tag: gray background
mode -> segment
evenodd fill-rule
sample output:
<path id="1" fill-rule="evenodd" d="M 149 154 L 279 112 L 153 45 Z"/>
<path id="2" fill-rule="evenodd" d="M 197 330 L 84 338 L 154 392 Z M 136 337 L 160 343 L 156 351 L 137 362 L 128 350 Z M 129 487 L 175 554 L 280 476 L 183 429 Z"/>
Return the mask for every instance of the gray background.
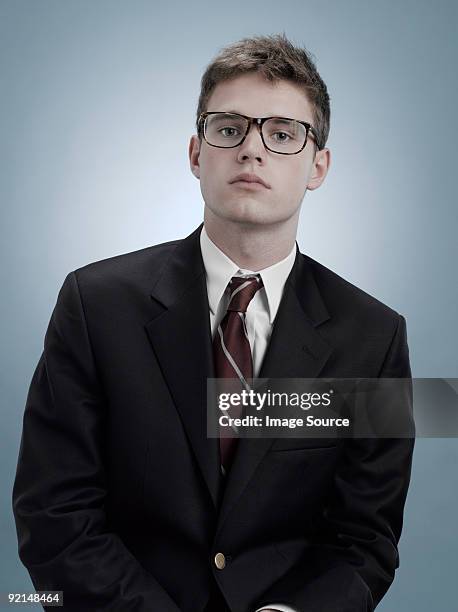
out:
<path id="1" fill-rule="evenodd" d="M 331 172 L 322 188 L 305 196 L 298 238 L 302 250 L 406 316 L 413 373 L 418 377 L 456 377 L 457 219 L 455 204 L 457 83 L 457 2 L 392 1 L 246 2 L 156 2 L 0 0 L 0 59 L 1 335 L 1 430 L 0 591 L 25 591 L 33 586 L 19 560 L 10 500 L 27 388 L 42 348 L 44 332 L 62 282 L 68 271 L 92 261 L 188 235 L 202 221 L 202 203 L 198 182 L 188 170 L 187 152 L 203 68 L 220 47 L 244 36 L 285 32 L 295 43 L 303 44 L 315 54 L 322 77 L 327 82 L 332 101 Z M 422 439 L 417 442 L 400 550 L 401 566 L 392 587 L 379 607 L 379 611 L 416 612 L 456 609 L 458 446 L 457 439 Z"/>

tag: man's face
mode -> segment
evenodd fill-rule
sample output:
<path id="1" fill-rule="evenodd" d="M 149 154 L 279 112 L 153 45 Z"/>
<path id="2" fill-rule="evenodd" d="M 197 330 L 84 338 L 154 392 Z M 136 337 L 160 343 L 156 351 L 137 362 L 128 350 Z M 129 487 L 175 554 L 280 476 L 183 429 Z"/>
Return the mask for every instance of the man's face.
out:
<path id="1" fill-rule="evenodd" d="M 324 180 L 329 162 L 329 150 L 317 152 L 316 159 L 313 136 L 309 135 L 306 147 L 297 155 L 281 155 L 265 149 L 257 126 L 252 124 L 249 134 L 240 146 L 226 149 L 213 147 L 196 136 L 191 137 L 189 152 L 192 173 L 200 179 L 201 190 L 206 207 L 219 218 L 234 222 L 253 224 L 273 224 L 283 222 L 298 214 L 306 188 L 315 189 Z M 301 88 L 295 84 L 284 80 L 272 83 L 257 73 L 250 73 L 217 84 L 209 100 L 206 111 L 235 112 L 252 117 L 280 116 L 302 120 L 314 125 L 312 108 Z M 255 174 L 268 185 L 233 180 L 242 173 Z"/>

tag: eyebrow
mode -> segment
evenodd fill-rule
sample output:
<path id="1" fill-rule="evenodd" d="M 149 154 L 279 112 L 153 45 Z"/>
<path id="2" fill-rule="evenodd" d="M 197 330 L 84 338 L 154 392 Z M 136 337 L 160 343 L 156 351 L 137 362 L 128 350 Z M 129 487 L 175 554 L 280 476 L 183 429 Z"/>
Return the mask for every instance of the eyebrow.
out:
<path id="1" fill-rule="evenodd" d="M 276 123 L 286 124 L 290 122 L 291 120 L 291 119 L 279 117 L 277 116 L 272 116 L 272 118 L 276 120 Z M 296 121 L 295 119 L 294 121 Z"/>
<path id="2" fill-rule="evenodd" d="M 244 114 L 239 111 L 235 110 L 227 110 L 223 111 L 220 112 L 222 112 L 230 114 L 235 114 L 242 115 Z"/>
<path id="3" fill-rule="evenodd" d="M 288 118 L 277 115 L 269 115 L 266 117 L 271 118 L 278 119 L 278 122 L 286 123 L 286 122 L 291 120 L 291 118 Z M 235 114 L 245 116 L 244 114 L 239 111 L 235 110 L 226 110 L 222 111 L 219 111 L 229 114 Z M 303 120 L 292 119 L 300 122 Z"/>

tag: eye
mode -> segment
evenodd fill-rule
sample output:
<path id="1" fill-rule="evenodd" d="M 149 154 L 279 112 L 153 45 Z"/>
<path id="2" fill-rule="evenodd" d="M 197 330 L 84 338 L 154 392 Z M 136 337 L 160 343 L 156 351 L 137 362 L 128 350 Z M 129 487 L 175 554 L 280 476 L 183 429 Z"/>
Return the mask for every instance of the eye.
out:
<path id="1" fill-rule="evenodd" d="M 239 134 L 240 133 L 238 129 L 233 127 L 224 127 L 217 130 L 225 137 L 233 137 Z"/>
<path id="2" fill-rule="evenodd" d="M 280 143 L 287 143 L 290 138 L 291 140 L 291 136 L 285 132 L 279 131 L 272 134 L 271 137 L 275 140 Z"/>

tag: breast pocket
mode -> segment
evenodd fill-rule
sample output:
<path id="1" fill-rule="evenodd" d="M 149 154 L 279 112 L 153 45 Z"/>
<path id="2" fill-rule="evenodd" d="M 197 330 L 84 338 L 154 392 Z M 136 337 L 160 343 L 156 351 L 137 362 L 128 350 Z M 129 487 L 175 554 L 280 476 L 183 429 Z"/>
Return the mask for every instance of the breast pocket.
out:
<path id="1" fill-rule="evenodd" d="M 336 450 L 340 448 L 342 442 L 333 438 L 303 438 L 289 439 L 283 438 L 285 439 L 277 439 L 270 449 L 270 452 L 281 452 L 307 450 L 313 451 L 326 450 Z"/>

